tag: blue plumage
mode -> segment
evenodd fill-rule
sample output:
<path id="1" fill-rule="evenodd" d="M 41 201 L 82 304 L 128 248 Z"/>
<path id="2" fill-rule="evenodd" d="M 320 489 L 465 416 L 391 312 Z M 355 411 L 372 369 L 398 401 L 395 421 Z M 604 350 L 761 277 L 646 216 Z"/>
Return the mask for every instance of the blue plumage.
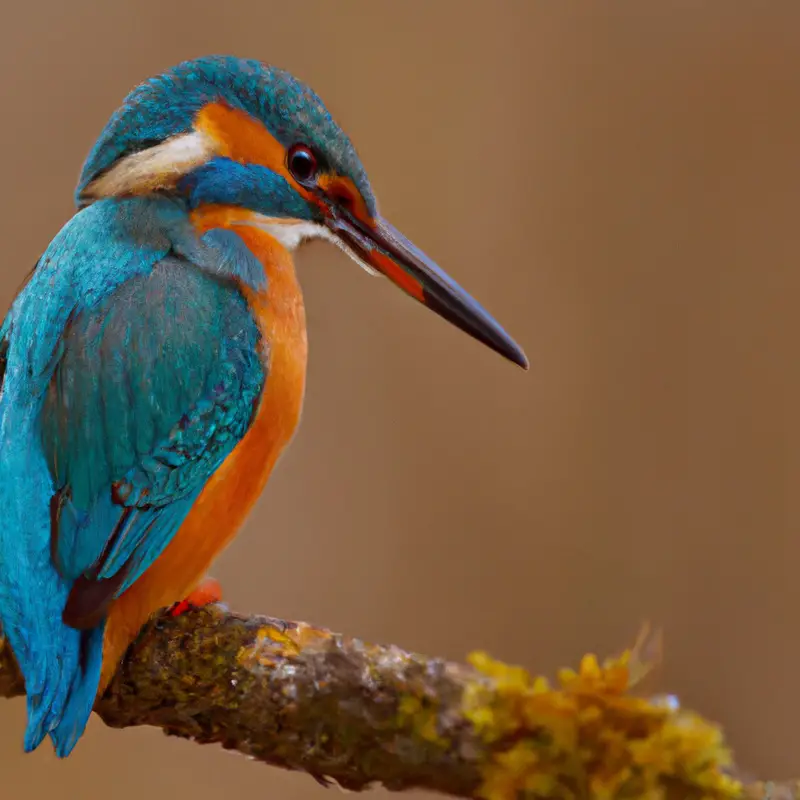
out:
<path id="1" fill-rule="evenodd" d="M 263 389 L 269 354 L 239 286 L 259 292 L 267 288 L 263 266 L 233 230 L 214 229 L 198 237 L 189 212 L 205 204 L 225 204 L 289 220 L 322 223 L 320 210 L 270 166 L 224 158 L 215 153 L 182 171 L 167 163 L 154 166 L 154 183 L 99 195 L 84 191 L 92 182 L 133 155 L 192 131 L 197 111 L 213 102 L 251 114 L 286 148 L 300 140 L 317 147 L 320 169 L 350 178 L 372 213 L 375 200 L 354 149 L 314 92 L 286 72 L 255 61 L 217 56 L 183 63 L 137 87 L 108 122 L 86 160 L 75 195 L 81 211 L 66 224 L 47 249 L 0 327 L 0 504 L 5 521 L 0 530 L 0 620 L 26 679 L 29 721 L 24 747 L 31 750 L 49 733 L 60 756 L 69 753 L 85 727 L 99 681 L 106 607 L 158 557 L 180 526 L 206 482 L 247 431 Z M 158 183 L 163 175 L 174 175 L 175 183 Z"/>
<path id="2" fill-rule="evenodd" d="M 265 380 L 258 328 L 237 285 L 264 287 L 263 269 L 238 237 L 219 231 L 198 239 L 190 225 L 183 202 L 153 197 L 99 202 L 78 213 L 55 238 L 12 307 L 0 331 L 5 367 L 0 404 L 0 505 L 6 518 L 0 529 L 0 618 L 26 678 L 29 712 L 25 749 L 33 749 L 49 732 L 60 755 L 68 753 L 80 735 L 93 705 L 102 655 L 103 604 L 122 591 L 162 552 L 211 474 L 247 431 Z"/>
<path id="3" fill-rule="evenodd" d="M 247 429 L 264 380 L 261 364 L 253 345 L 260 335 L 243 297 L 224 281 L 201 270 L 184 259 L 168 256 L 157 263 L 150 273 L 129 279 L 103 300 L 71 321 L 61 339 L 62 353 L 51 378 L 41 414 L 43 445 L 57 491 L 68 490 L 58 509 L 55 560 L 63 576 L 73 581 L 84 575 L 109 581 L 119 574 L 123 589 L 153 560 L 140 557 L 146 537 L 148 550 L 158 554 L 174 532 L 173 526 L 162 524 L 169 504 L 193 498 Z M 92 602 L 93 617 L 102 609 Z"/>
<path id="4" fill-rule="evenodd" d="M 372 214 L 376 212 L 376 201 L 363 167 L 350 140 L 336 123 L 318 96 L 306 85 L 287 72 L 259 61 L 225 56 L 208 56 L 184 62 L 136 87 L 112 117 L 88 157 L 76 190 L 77 202 L 82 203 L 81 195 L 91 181 L 121 157 L 190 130 L 196 113 L 206 104 L 220 99 L 230 106 L 244 111 L 262 121 L 279 142 L 287 148 L 299 140 L 315 146 L 324 170 L 351 178 Z M 272 210 L 280 214 L 281 206 L 277 203 Z"/>
<path id="5" fill-rule="evenodd" d="M 132 634 L 160 604 L 172 603 L 209 566 L 202 547 L 197 565 L 190 556 L 197 530 L 164 568 L 177 578 L 154 572 L 156 587 L 143 582 L 119 606 L 125 624 L 112 615 L 103 665 L 104 632 L 109 604 L 136 581 L 168 546 L 211 476 L 244 437 L 261 402 L 258 430 L 237 465 L 221 476 L 203 513 L 218 509 L 225 490 L 237 507 L 228 527 L 216 532 L 220 548 L 234 533 L 294 431 L 302 404 L 306 359 L 305 320 L 301 296 L 286 249 L 311 236 L 331 238 L 359 261 L 384 274 L 410 295 L 522 367 L 528 363 L 521 349 L 473 299 L 377 214 L 375 198 L 351 142 L 311 90 L 286 72 L 255 61 L 210 56 L 181 64 L 135 88 L 112 117 L 87 158 L 75 196 L 80 210 L 52 241 L 0 328 L 0 622 L 25 676 L 28 710 L 25 749 L 33 749 L 49 734 L 60 757 L 69 754 L 85 728 L 100 681 L 108 679 Z M 264 395 L 267 368 L 275 370 L 275 392 Z M 264 264 L 247 248 L 246 239 L 258 249 Z M 265 264 L 274 280 L 267 288 Z"/>
<path id="6" fill-rule="evenodd" d="M 242 207 L 271 216 L 312 221 L 322 219 L 319 207 L 310 206 L 289 184 L 285 178 L 260 165 L 254 164 L 245 164 L 228 159 L 218 157 L 201 166 L 185 177 L 180 183 L 180 190 L 185 191 L 190 208 L 196 208 L 210 202 Z"/>

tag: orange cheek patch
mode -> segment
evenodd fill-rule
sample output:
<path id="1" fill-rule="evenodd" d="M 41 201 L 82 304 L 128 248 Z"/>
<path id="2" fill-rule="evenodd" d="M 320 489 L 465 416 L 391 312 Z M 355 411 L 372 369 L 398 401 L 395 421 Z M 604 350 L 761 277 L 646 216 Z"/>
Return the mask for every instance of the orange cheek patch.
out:
<path id="1" fill-rule="evenodd" d="M 362 196 L 355 186 L 350 178 L 335 175 L 325 174 L 319 178 L 318 184 L 325 194 L 332 198 L 348 198 L 352 204 L 352 211 L 357 218 L 363 222 L 368 224 L 372 224 L 372 220 Z"/>
<path id="2" fill-rule="evenodd" d="M 195 129 L 209 136 L 217 145 L 219 155 L 243 163 L 259 164 L 282 176 L 297 191 L 308 200 L 317 201 L 313 194 L 297 183 L 289 172 L 286 166 L 286 150 L 262 123 L 243 111 L 215 102 L 204 106 L 198 113 L 195 119 Z"/>
<path id="3" fill-rule="evenodd" d="M 245 112 L 227 106 L 221 103 L 211 103 L 202 108 L 198 113 L 195 122 L 195 128 L 210 136 L 218 145 L 221 155 L 238 161 L 262 164 L 290 179 L 284 165 L 285 149 L 269 132 L 265 126 Z"/>
<path id="4" fill-rule="evenodd" d="M 290 185 L 308 201 L 324 207 L 317 195 L 298 183 L 293 177 L 286 166 L 286 149 L 268 130 L 262 123 L 243 111 L 215 101 L 203 107 L 196 115 L 194 128 L 212 139 L 215 144 L 218 155 L 243 163 L 259 164 L 282 176 Z M 372 220 L 362 196 L 350 178 L 323 173 L 318 180 L 318 187 L 328 196 L 349 198 L 352 204 L 352 212 L 363 222 L 371 224 Z"/>

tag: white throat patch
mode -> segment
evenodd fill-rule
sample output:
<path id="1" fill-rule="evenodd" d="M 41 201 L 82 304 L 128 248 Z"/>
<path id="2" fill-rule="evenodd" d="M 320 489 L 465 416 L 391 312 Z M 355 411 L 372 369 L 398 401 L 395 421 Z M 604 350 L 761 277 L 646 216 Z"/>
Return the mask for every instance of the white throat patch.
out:
<path id="1" fill-rule="evenodd" d="M 326 226 L 314 222 L 281 218 L 275 218 L 257 214 L 253 214 L 248 221 L 236 221 L 236 225 L 250 225 L 265 231 L 274 238 L 286 249 L 292 252 L 304 241 L 310 239 L 321 239 L 335 244 L 363 269 L 371 275 L 379 274 L 373 267 L 365 262 L 332 233 Z"/>

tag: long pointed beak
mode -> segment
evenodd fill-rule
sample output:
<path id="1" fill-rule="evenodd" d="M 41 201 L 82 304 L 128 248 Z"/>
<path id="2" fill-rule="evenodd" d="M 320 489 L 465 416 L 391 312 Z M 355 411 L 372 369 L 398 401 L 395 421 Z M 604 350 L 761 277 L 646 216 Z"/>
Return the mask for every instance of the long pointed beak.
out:
<path id="1" fill-rule="evenodd" d="M 326 221 L 329 228 L 348 250 L 368 265 L 387 277 L 406 293 L 496 352 L 525 369 L 529 367 L 528 359 L 521 348 L 486 310 L 422 252 L 385 220 L 378 218 L 369 225 L 342 208 L 334 208 Z"/>

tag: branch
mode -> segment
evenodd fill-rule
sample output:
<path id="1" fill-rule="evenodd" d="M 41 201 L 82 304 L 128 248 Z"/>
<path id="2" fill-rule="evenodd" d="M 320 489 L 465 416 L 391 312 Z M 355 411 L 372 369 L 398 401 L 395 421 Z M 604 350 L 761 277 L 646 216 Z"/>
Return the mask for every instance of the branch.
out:
<path id="1" fill-rule="evenodd" d="M 130 651 L 96 710 L 108 726 L 152 725 L 200 743 L 215 743 L 273 765 L 307 772 L 323 783 L 334 782 L 354 791 L 379 783 L 391 790 L 421 788 L 466 798 L 497 800 L 591 796 L 695 798 L 800 798 L 800 783 L 740 785 L 727 772 L 728 753 L 718 729 L 691 712 L 680 709 L 672 698 L 638 699 L 628 691 L 648 669 L 640 646 L 603 666 L 588 655 L 577 672 L 563 670 L 556 688 L 516 667 L 509 667 L 476 653 L 469 667 L 412 654 L 393 646 L 375 646 L 303 624 L 262 617 L 244 617 L 216 605 L 175 617 L 164 614 L 148 625 Z M 0 697 L 23 695 L 25 688 L 9 647 L 0 637 Z"/>

